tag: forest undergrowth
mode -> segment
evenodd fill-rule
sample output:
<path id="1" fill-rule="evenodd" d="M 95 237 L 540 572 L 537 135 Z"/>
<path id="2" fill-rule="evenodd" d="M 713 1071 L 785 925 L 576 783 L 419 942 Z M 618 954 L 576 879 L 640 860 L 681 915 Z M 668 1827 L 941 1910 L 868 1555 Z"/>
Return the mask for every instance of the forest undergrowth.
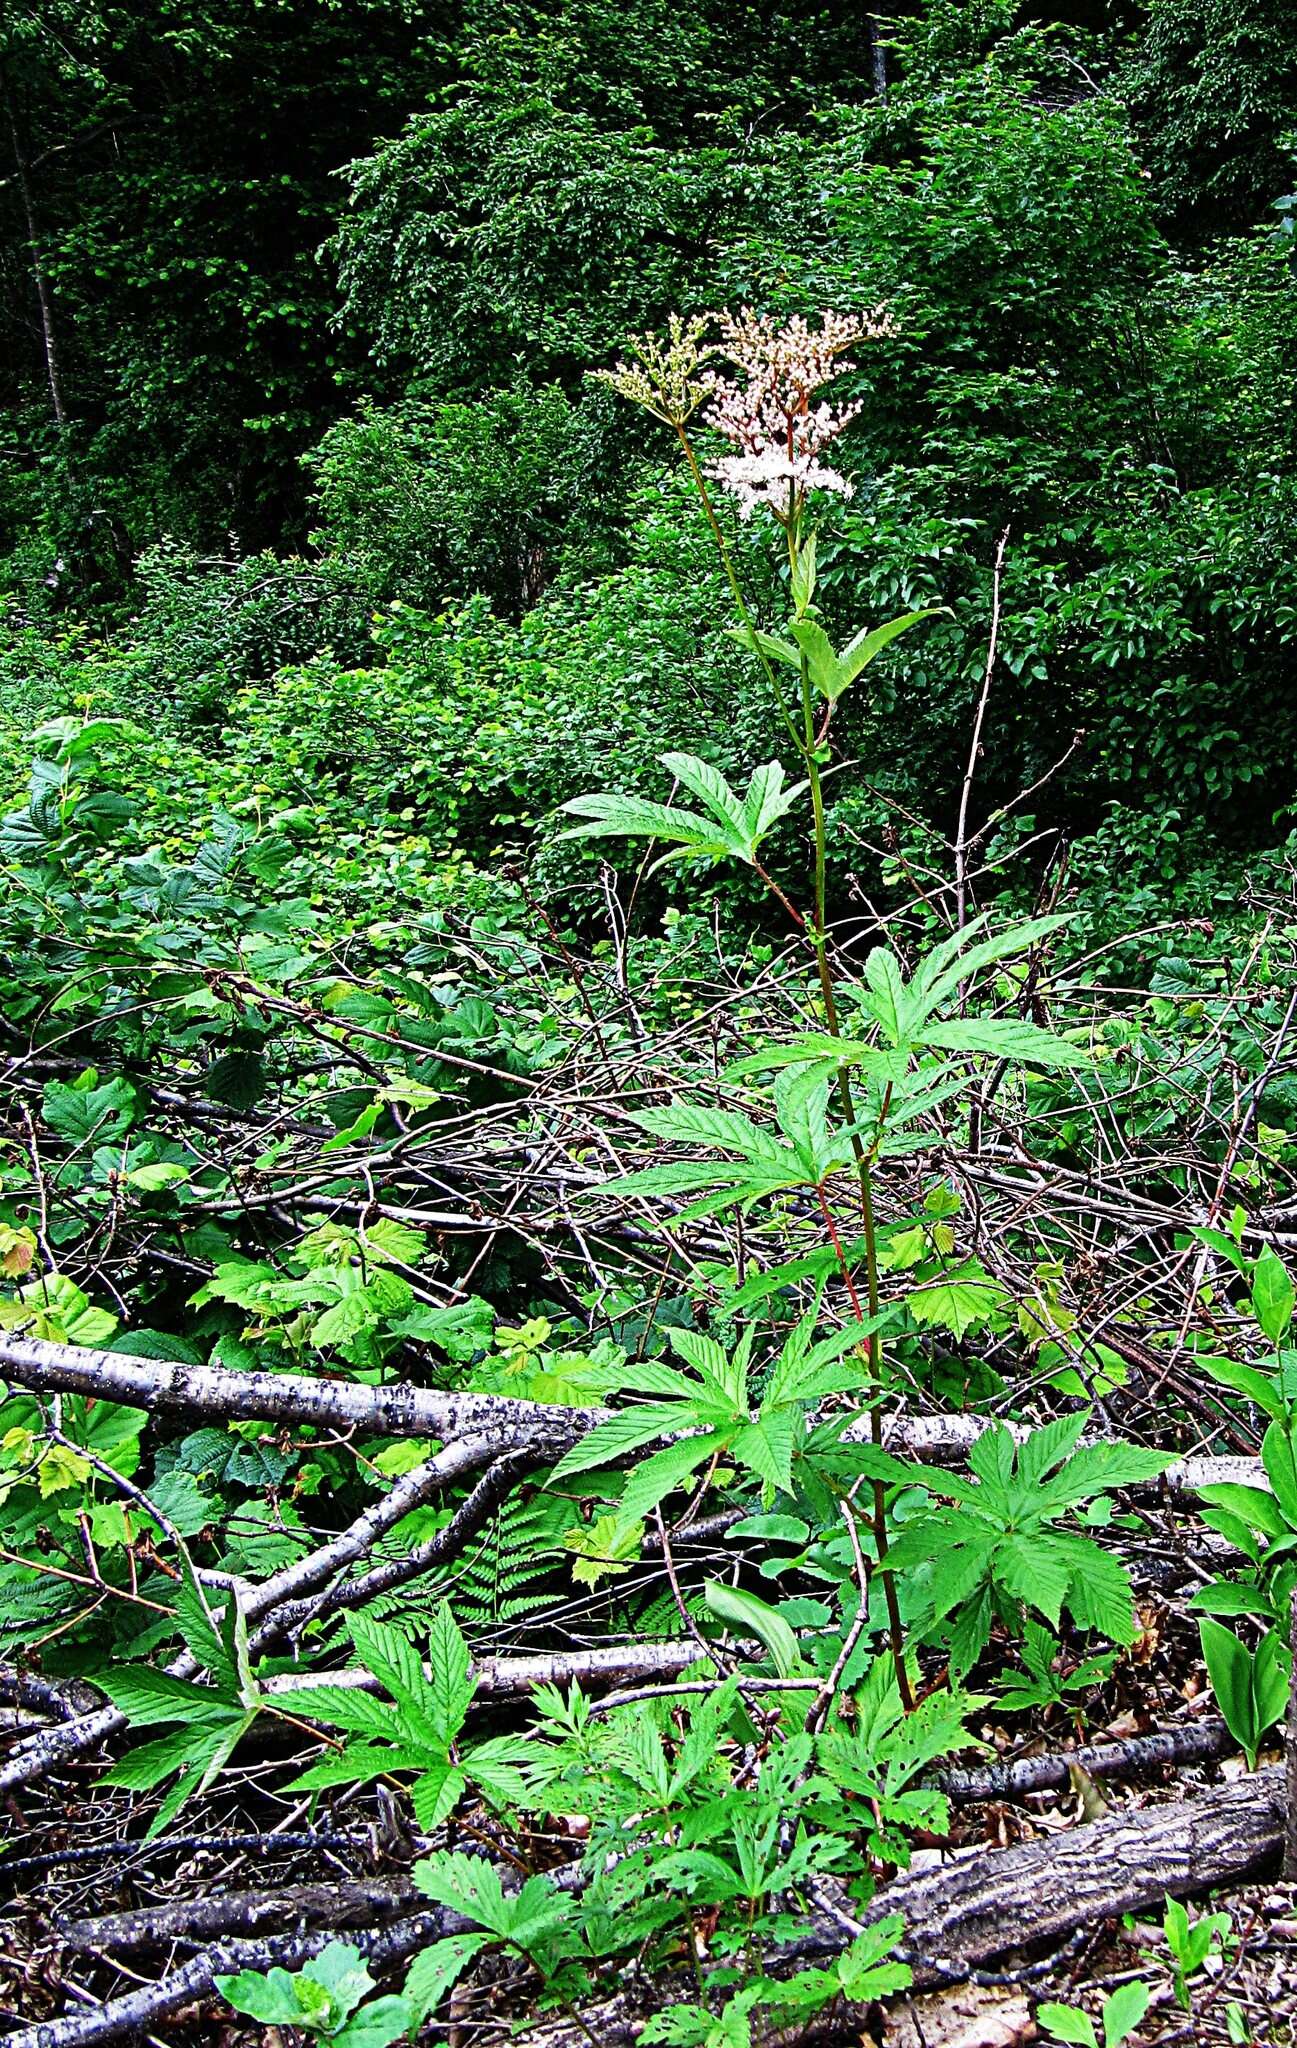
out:
<path id="1" fill-rule="evenodd" d="M 989 827 L 977 780 L 996 667 L 1002 545 L 953 838 L 896 912 L 830 920 L 825 794 L 837 707 L 894 639 L 928 629 L 932 606 L 831 638 L 817 601 L 817 506 L 850 486 L 826 455 L 851 420 L 832 385 L 889 326 L 873 315 L 676 321 L 605 375 L 677 437 L 735 604 L 733 640 L 765 677 L 795 781 L 772 759 L 739 788 L 685 744 L 661 757 L 664 800 L 596 791 L 568 801 L 568 838 L 643 842 L 637 867 L 599 867 L 605 935 L 579 952 L 524 885 L 515 917 L 442 918 L 435 936 L 382 924 L 344 936 L 290 825 L 224 816 L 186 861 L 135 848 L 120 779 L 134 729 L 87 706 L 38 732 L 28 800 L 0 829 L 28 947 L 8 981 L 1 1356 L 6 1855 L 18 1930 L 2 1984 L 24 2048 L 250 2026 L 370 2048 L 433 2030 L 721 2048 L 843 2034 L 874 2040 L 1285 2040 L 1296 1928 L 1286 1890 L 1238 1891 L 1284 1853 L 1297 1501 L 1296 1198 L 1286 1128 L 1297 1003 L 1292 877 L 1270 867 L 1247 902 L 1248 940 L 1194 994 L 1126 982 L 1141 935 L 1078 944 L 1064 865 L 1047 872 L 1032 916 L 981 910 Z M 771 897 L 777 936 L 737 956 L 700 915 L 666 940 L 636 933 L 636 899 L 664 862 L 746 867 Z M 720 505 L 727 493 L 783 557 L 786 622 L 758 625 Z M 809 860 L 789 862 L 786 820 L 801 810 Z"/>
<path id="2" fill-rule="evenodd" d="M 0 14 L 0 2021 L 13 2048 L 383 2048 L 400 2041 L 566 2048 L 992 2048 L 1297 2042 L 1297 704 L 1296 60 L 1280 0 L 1085 0 L 1043 24 L 1006 0 L 907 0 L 890 18 L 835 3 L 434 0 L 37 0 Z"/>

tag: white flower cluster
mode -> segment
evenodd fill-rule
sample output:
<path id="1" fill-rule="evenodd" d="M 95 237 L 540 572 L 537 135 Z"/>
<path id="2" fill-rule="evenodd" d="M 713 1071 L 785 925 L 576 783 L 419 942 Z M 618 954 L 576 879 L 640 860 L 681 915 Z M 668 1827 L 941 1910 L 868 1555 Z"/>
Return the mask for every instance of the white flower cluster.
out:
<path id="1" fill-rule="evenodd" d="M 741 516 L 748 519 L 758 506 L 765 506 L 785 526 L 796 520 L 807 491 L 817 487 L 849 497 L 853 488 L 844 476 L 819 458 L 860 409 L 858 405 L 811 404 L 818 388 L 853 365 L 842 354 L 858 340 L 876 338 L 894 332 L 884 309 L 856 317 L 825 312 L 816 331 L 800 315 L 778 327 L 772 317 L 746 309 L 738 315 L 716 315 L 722 338 L 722 351 L 739 373 L 734 381 L 716 377 L 706 419 L 736 450 L 709 465 L 709 471 L 737 500 Z"/>

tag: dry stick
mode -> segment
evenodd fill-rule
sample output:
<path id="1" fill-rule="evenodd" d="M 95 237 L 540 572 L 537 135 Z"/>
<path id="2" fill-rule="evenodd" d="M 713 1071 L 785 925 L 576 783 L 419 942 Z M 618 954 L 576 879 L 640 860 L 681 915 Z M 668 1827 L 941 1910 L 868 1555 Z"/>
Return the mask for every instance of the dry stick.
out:
<path id="1" fill-rule="evenodd" d="M 358 1607 L 460 1554 L 526 1472 L 536 1465 L 537 1455 L 522 1450 L 495 1461 L 443 1530 L 403 1555 L 390 1559 L 355 1580 L 338 1582 L 319 1595 L 275 1609 L 252 1641 L 257 1650 L 276 1635 L 299 1635 L 306 1625 L 340 1610 Z"/>
<path id="2" fill-rule="evenodd" d="M 818 1691 L 805 1718 L 804 1729 L 812 1735 L 821 1727 L 855 1648 L 868 1623 L 870 1583 L 869 1567 L 864 1557 L 855 1522 L 853 1494 L 841 1503 L 841 1511 L 852 1551 L 859 1595 L 859 1602 L 855 1618 L 847 1631 L 840 1651 L 831 1671 Z"/>
<path id="3" fill-rule="evenodd" d="M 61 1921 L 59 1936 L 72 1949 L 116 1954 L 167 1946 L 176 1940 L 215 1935 L 253 1935 L 293 1926 L 322 1925 L 334 1928 L 369 1925 L 419 1907 L 420 1896 L 407 1879 L 349 1879 L 233 1891 L 141 1907 L 88 1919 Z"/>
<path id="4" fill-rule="evenodd" d="M 1224 1722 L 1214 1717 L 1143 1736 L 1084 1745 L 1070 1751 L 1037 1755 L 981 1766 L 946 1768 L 933 1773 L 930 1781 L 958 1806 L 996 1799 L 1015 1799 L 1041 1792 L 1066 1790 L 1070 1785 L 1070 1767 L 1078 1766 L 1095 1779 L 1122 1780 L 1138 1777 L 1150 1771 L 1209 1762 L 1238 1748 Z"/>
<path id="5" fill-rule="evenodd" d="M 692 1640 L 677 1639 L 608 1646 L 599 1649 L 475 1660 L 471 1668 L 478 1699 L 510 1698 L 531 1692 L 541 1685 L 580 1685 L 584 1688 L 676 1675 L 699 1663 L 699 1652 Z M 267 1680 L 263 1689 L 271 1699 L 322 1683 L 319 1672 L 284 1674 Z M 378 1681 L 362 1666 L 327 1672 L 327 1684 L 363 1690 L 377 1689 Z"/>
<path id="6" fill-rule="evenodd" d="M 722 1681 L 730 1675 L 724 1656 L 716 1644 L 710 1642 L 703 1636 L 682 1592 L 660 1507 L 654 1509 L 655 1525 L 675 1606 L 683 1624 L 701 1656 L 711 1663 Z"/>
<path id="7" fill-rule="evenodd" d="M 334 1937 L 329 1929 L 320 1928 L 307 1933 L 280 1934 L 267 1939 L 234 1939 L 217 1944 L 152 1985 L 143 1985 L 92 2010 L 10 2032 L 3 2037 L 5 2048 L 92 2048 L 133 2037 L 211 1992 L 215 1977 L 248 1969 L 264 1971 L 276 1967 L 294 1970 L 317 1957 Z M 377 1965 L 398 1961 L 440 1936 L 457 1917 L 435 1908 L 386 1930 L 360 1931 L 351 1937 L 366 1959 Z"/>
<path id="8" fill-rule="evenodd" d="M 212 1366 L 192 1366 L 62 1345 L 6 1333 L 0 1336 L 0 1378 L 33 1391 L 72 1392 L 144 1408 L 178 1410 L 233 1419 L 263 1419 L 367 1430 L 389 1436 L 494 1437 L 497 1451 L 532 1440 L 557 1451 L 571 1445 L 608 1414 L 603 1410 L 561 1409 L 540 1403 L 487 1394 L 450 1394 L 398 1384 L 379 1387 L 259 1371 L 243 1373 Z"/>
<path id="9" fill-rule="evenodd" d="M 968 811 L 977 764 L 981 751 L 981 738 L 996 657 L 1000 623 L 1002 570 L 1009 532 L 1007 526 L 999 538 L 994 564 L 991 619 L 988 651 L 981 692 L 975 716 L 969 755 L 961 792 L 954 848 L 956 887 L 956 928 L 962 931 L 967 921 L 968 899 L 968 855 L 978 836 L 970 840 L 967 829 Z"/>

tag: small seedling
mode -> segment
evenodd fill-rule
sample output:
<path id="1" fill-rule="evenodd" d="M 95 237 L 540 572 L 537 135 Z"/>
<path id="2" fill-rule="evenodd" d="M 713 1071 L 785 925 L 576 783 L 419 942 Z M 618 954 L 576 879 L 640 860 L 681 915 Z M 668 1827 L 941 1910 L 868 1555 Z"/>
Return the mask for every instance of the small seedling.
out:
<path id="1" fill-rule="evenodd" d="M 1222 1951 L 1225 1938 L 1231 1930 L 1231 1918 L 1224 1912 L 1206 1915 L 1191 1924 L 1184 1906 L 1178 1900 L 1167 1898 L 1162 1931 L 1169 1950 L 1173 1992 L 1177 2003 L 1186 2014 L 1192 2011 L 1192 1996 L 1189 1980 L 1201 1970 L 1209 1957 Z"/>
<path id="2" fill-rule="evenodd" d="M 403 1996 L 385 1996 L 365 2005 L 361 2004 L 375 1983 L 355 1946 L 332 1940 L 317 1957 L 294 1974 L 278 1966 L 267 1972 L 249 1970 L 215 1978 L 216 1988 L 233 2008 L 264 2025 L 300 2027 L 315 2042 L 329 2042 L 333 2048 L 386 2048 L 409 2030 L 416 2016 Z"/>
<path id="3" fill-rule="evenodd" d="M 1102 2048 L 1121 2048 L 1140 2024 L 1149 2006 L 1152 1991 L 1148 1983 L 1140 1979 L 1120 1986 L 1106 1998 L 1101 2009 Z M 1037 2020 L 1056 2040 L 1089 2048 L 1100 2048 L 1099 2035 L 1091 2018 L 1079 2007 L 1057 2003 L 1045 2003 L 1037 2009 Z"/>

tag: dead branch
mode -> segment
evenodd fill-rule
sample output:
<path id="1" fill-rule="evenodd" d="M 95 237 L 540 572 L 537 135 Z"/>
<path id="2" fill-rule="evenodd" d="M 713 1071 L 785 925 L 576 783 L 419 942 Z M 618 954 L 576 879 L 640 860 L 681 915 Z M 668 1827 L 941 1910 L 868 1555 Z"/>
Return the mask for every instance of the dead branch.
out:
<path id="1" fill-rule="evenodd" d="M 399 1384 L 371 1387 L 346 1381 L 266 1372 L 239 1373 L 212 1366 L 193 1366 L 56 1344 L 6 1333 L 0 1336 L 0 1376 L 30 1391 L 75 1393 L 153 1410 L 176 1410 L 234 1420 L 262 1419 L 343 1429 L 360 1428 L 382 1436 L 491 1437 L 498 1452 L 523 1442 L 540 1441 L 557 1455 L 604 1417 L 606 1411 L 565 1408 L 489 1394 L 451 1394 Z"/>
<path id="2" fill-rule="evenodd" d="M 58 1937 L 72 1949 L 113 1954 L 150 1950 L 202 1936 L 251 1936 L 270 1931 L 300 1931 L 316 1925 L 337 1929 L 371 1925 L 417 1907 L 422 1896 L 406 1881 L 356 1880 L 344 1882 L 298 1884 L 204 1896 L 61 1924 Z"/>
<path id="3" fill-rule="evenodd" d="M 1088 1744 L 1069 1751 L 1023 1757 L 1014 1761 L 938 1771 L 932 1780 L 957 1806 L 995 1799 L 1017 1799 L 1032 1793 L 1067 1789 L 1071 1767 L 1080 1767 L 1092 1778 L 1118 1781 L 1136 1778 L 1156 1769 L 1207 1762 L 1238 1749 L 1223 1720 L 1212 1716 L 1188 1725 L 1139 1737 Z"/>

